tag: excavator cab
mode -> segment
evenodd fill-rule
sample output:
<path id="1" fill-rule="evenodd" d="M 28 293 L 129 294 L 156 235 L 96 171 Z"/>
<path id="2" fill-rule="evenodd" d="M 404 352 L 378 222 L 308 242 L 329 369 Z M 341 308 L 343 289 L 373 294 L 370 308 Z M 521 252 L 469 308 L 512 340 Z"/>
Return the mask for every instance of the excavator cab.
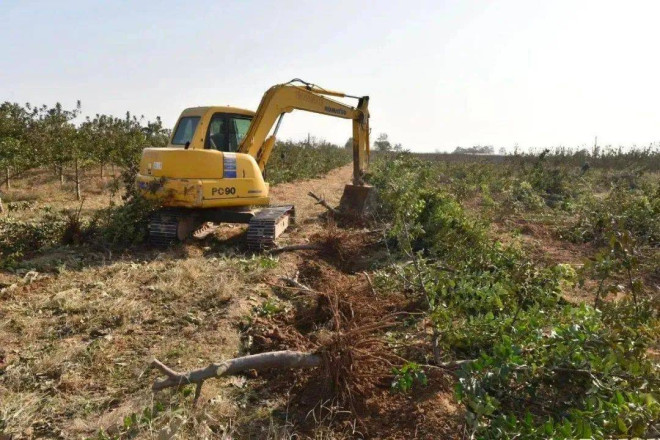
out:
<path id="1" fill-rule="evenodd" d="M 245 113 L 228 113 L 223 107 L 216 107 L 211 113 L 205 133 L 202 129 L 199 134 L 204 137 L 203 148 L 226 152 L 236 152 L 239 146 L 243 140 L 252 121 L 253 116 Z M 174 130 L 170 143 L 167 147 L 174 148 L 189 148 L 202 117 L 198 115 L 187 115 L 185 114 L 198 109 L 187 109 L 181 116 Z"/>

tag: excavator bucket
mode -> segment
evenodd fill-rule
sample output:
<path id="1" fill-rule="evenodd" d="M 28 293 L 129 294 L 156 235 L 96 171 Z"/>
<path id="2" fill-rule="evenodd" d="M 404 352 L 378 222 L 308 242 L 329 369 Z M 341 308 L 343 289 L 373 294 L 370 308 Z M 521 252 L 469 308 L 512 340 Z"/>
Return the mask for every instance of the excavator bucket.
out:
<path id="1" fill-rule="evenodd" d="M 373 186 L 367 185 L 361 185 L 347 184 L 341 197 L 339 209 L 342 214 L 355 219 L 366 220 L 373 213 L 376 204 L 375 189 Z"/>

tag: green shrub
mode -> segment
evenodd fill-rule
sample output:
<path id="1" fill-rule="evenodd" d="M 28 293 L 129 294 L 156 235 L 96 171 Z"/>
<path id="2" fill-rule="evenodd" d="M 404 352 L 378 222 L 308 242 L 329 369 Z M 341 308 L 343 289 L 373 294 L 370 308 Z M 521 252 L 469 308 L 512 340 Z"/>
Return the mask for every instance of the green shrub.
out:
<path id="1" fill-rule="evenodd" d="M 636 239 L 643 243 L 656 246 L 660 243 L 660 185 L 656 191 L 649 190 L 632 190 L 623 186 L 615 186 L 605 199 L 594 199 L 583 207 L 576 222 L 567 230 L 565 235 L 573 241 L 580 242 L 596 242 L 600 244 L 604 243 L 609 231 L 630 231 Z"/>
<path id="2" fill-rule="evenodd" d="M 486 226 L 465 213 L 451 186 L 439 187 L 438 180 L 443 178 L 446 168 L 440 164 L 436 176 L 434 166 L 407 155 L 401 155 L 375 165 L 370 181 L 378 188 L 380 199 L 380 218 L 390 224 L 394 276 L 378 278 L 400 289 L 420 299 L 432 328 L 433 358 L 441 353 L 446 357 L 463 360 L 456 389 L 457 396 L 466 406 L 466 420 L 473 438 L 566 438 L 626 435 L 641 436 L 651 432 L 650 424 L 660 417 L 659 395 L 660 381 L 657 368 L 646 355 L 660 329 L 657 314 L 648 298 L 636 296 L 642 291 L 641 280 L 632 273 L 636 264 L 634 244 L 625 234 L 618 236 L 612 258 L 616 259 L 615 269 L 627 271 L 632 299 L 602 306 L 603 311 L 584 305 L 567 305 L 560 297 L 562 285 L 576 281 L 576 271 L 567 264 L 541 266 L 519 249 L 497 243 L 487 233 Z M 611 204 L 609 215 L 619 216 L 621 221 L 638 236 L 652 243 L 657 216 L 652 198 L 626 199 L 613 193 L 607 203 Z M 518 186 L 517 198 L 536 208 L 552 193 L 565 200 L 577 200 L 580 191 L 569 190 L 556 173 L 537 167 L 526 175 L 537 179 Z M 397 388 L 410 389 L 413 373 L 396 369 L 394 382 Z"/>
<path id="3" fill-rule="evenodd" d="M 335 168 L 348 164 L 352 159 L 352 153 L 346 149 L 325 142 L 309 144 L 305 142 L 285 141 L 287 142 L 276 142 L 266 169 L 266 180 L 272 185 L 279 183 L 303 179 L 317 178 Z"/>
<path id="4" fill-rule="evenodd" d="M 541 209 L 544 205 L 544 200 L 534 189 L 530 183 L 526 181 L 515 180 L 511 187 L 509 201 L 516 207 L 525 210 L 536 210 Z"/>
<path id="5" fill-rule="evenodd" d="M 160 206 L 155 202 L 145 199 L 139 196 L 136 196 L 127 200 L 124 204 L 110 207 L 96 212 L 91 222 L 94 238 L 97 241 L 112 245 L 129 245 L 143 242 L 147 236 L 147 227 L 150 215 Z"/>
<path id="6" fill-rule="evenodd" d="M 428 382 L 426 375 L 421 367 L 417 364 L 409 362 L 398 368 L 393 368 L 392 371 L 394 378 L 391 384 L 391 388 L 396 391 L 405 393 L 411 390 L 416 385 L 425 386 Z"/>
<path id="7" fill-rule="evenodd" d="M 50 213 L 45 216 L 44 221 L 22 221 L 11 218 L 0 218 L 0 267 L 14 267 L 24 256 L 41 248 L 54 245 L 61 241 L 66 223 L 64 217 Z"/>

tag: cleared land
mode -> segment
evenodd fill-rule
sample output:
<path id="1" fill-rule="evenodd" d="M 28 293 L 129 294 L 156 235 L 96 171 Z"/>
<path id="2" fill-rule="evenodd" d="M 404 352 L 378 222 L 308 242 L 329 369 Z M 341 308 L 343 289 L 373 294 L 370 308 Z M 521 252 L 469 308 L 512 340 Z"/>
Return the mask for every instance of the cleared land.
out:
<path id="1" fill-rule="evenodd" d="M 624 173 L 594 170 L 583 175 L 578 167 L 557 179 L 552 169 L 512 164 L 511 169 L 487 164 L 417 161 L 406 155 L 388 157 L 375 166 L 372 180 L 381 192 L 381 212 L 366 225 L 331 218 L 307 193 L 312 191 L 336 207 L 351 166 L 338 167 L 322 178 L 279 184 L 271 192 L 275 202 L 296 204 L 298 224 L 284 236 L 283 244 L 312 243 L 318 249 L 253 256 L 242 247 L 242 226 L 223 226 L 204 241 L 191 241 L 164 251 L 137 245 L 114 247 L 87 243 L 30 250 L 12 269 L 0 271 L 0 431 L 21 438 L 294 438 L 462 438 L 473 435 L 496 437 L 519 431 L 531 437 L 569 437 L 588 433 L 657 431 L 657 343 L 658 255 L 656 223 L 640 221 L 658 205 L 652 194 L 659 181 L 656 173 L 635 177 L 636 188 L 624 187 L 627 198 L 642 201 L 619 216 L 639 220 L 613 232 L 633 231 L 635 259 L 630 280 L 624 266 L 589 266 L 588 261 L 604 262 L 599 253 L 613 245 L 612 255 L 626 257 L 597 224 L 581 221 L 603 201 L 617 206 L 616 193 L 605 183 Z M 325 364 L 316 370 L 253 372 L 206 382 L 197 405 L 193 406 L 193 388 L 152 393 L 150 387 L 159 374 L 147 367 L 153 357 L 182 372 L 236 356 L 286 349 L 321 353 Z M 18 182 L 5 200 L 27 198 L 34 204 L 11 213 L 19 219 L 41 219 L 44 204 L 75 210 L 80 205 L 51 178 L 37 172 Z M 82 210 L 89 215 L 109 202 L 101 180 L 96 178 L 97 194 L 88 191 Z M 606 408 L 594 416 L 582 398 L 588 389 Z M 597 363 L 614 353 L 612 366 Z M 638 406 L 634 411 L 608 405 L 619 400 L 622 407 Z M 572 191 L 574 182 L 582 182 L 585 191 Z M 594 311 L 596 294 L 603 302 Z"/>

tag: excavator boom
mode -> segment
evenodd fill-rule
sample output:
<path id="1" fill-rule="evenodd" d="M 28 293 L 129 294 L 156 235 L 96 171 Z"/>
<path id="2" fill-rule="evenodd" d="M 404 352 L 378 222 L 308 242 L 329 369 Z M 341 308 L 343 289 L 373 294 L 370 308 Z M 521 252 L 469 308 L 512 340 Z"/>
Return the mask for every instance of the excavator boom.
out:
<path id="1" fill-rule="evenodd" d="M 268 136 L 276 122 L 282 118 L 284 114 L 297 110 L 301 110 L 344 119 L 349 119 L 353 121 L 353 151 L 354 167 L 353 184 L 363 184 L 362 177 L 368 165 L 369 151 L 369 113 L 368 108 L 369 96 L 355 97 L 339 92 L 322 89 L 307 83 L 303 86 L 288 83 L 271 87 L 264 95 L 244 139 L 237 151 L 254 157 L 262 171 L 266 165 L 275 142 L 279 121 L 272 135 Z M 356 108 L 326 97 L 328 96 L 358 98 L 358 104 Z"/>

